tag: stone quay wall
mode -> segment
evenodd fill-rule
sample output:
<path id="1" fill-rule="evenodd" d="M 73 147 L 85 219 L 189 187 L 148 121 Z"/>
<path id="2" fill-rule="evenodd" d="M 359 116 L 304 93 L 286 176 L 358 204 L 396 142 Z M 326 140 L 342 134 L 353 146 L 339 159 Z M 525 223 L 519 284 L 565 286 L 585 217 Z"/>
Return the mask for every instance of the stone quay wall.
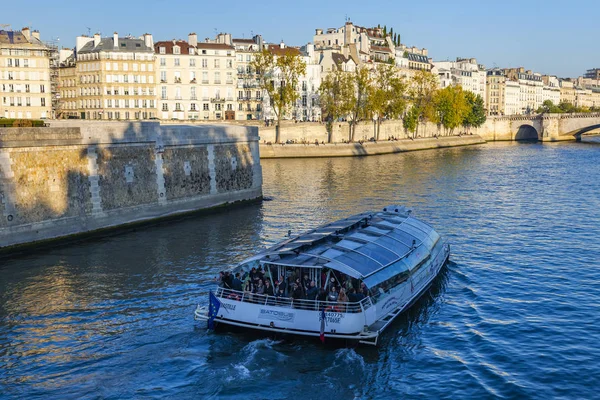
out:
<path id="1" fill-rule="evenodd" d="M 157 122 L 114 122 L 54 121 L 46 128 L 0 128 L 0 249 L 175 215 L 235 202 L 256 199 L 262 197 L 262 172 L 259 159 L 258 128 L 226 125 L 174 125 L 162 126 Z"/>

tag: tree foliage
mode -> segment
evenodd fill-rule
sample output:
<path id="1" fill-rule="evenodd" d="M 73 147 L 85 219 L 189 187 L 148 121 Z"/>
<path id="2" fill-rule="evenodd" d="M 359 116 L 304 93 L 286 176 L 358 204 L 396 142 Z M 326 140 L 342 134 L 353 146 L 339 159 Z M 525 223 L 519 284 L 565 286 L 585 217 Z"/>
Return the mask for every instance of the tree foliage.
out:
<path id="1" fill-rule="evenodd" d="M 352 105 L 348 121 L 350 126 L 349 139 L 350 142 L 354 141 L 355 128 L 357 124 L 371 115 L 370 102 L 369 96 L 371 91 L 371 77 L 368 69 L 364 66 L 359 66 L 352 74 L 352 83 L 354 95 L 352 99 Z"/>
<path id="2" fill-rule="evenodd" d="M 406 84 L 402 77 L 398 76 L 395 66 L 384 64 L 380 64 L 375 68 L 369 94 L 369 110 L 377 121 L 377 140 L 379 133 L 379 125 L 384 118 L 389 119 L 395 119 L 400 117 L 404 112 L 406 108 Z"/>
<path id="3" fill-rule="evenodd" d="M 472 127 L 478 128 L 484 124 L 486 120 L 486 113 L 484 101 L 482 97 L 471 92 L 465 92 L 466 98 L 467 112 L 463 120 L 462 125 L 468 129 Z"/>
<path id="4" fill-rule="evenodd" d="M 332 133 L 333 123 L 341 118 L 346 116 L 351 112 L 354 102 L 353 78 L 351 74 L 340 69 L 336 69 L 322 80 L 319 90 L 320 103 L 323 116 L 326 121 L 326 125 L 328 134 L 328 142 L 332 141 Z"/>
<path id="5" fill-rule="evenodd" d="M 289 108 L 298 100 L 300 95 L 296 89 L 299 81 L 299 77 L 306 73 L 306 65 L 298 53 L 292 49 L 286 49 L 282 55 L 277 55 L 265 48 L 262 52 L 258 53 L 250 64 L 250 67 L 257 72 L 259 88 L 267 93 L 271 105 L 277 118 L 276 137 L 276 143 L 280 143 L 280 136 L 279 131 L 280 125 L 280 121 L 285 115 Z"/>
<path id="6" fill-rule="evenodd" d="M 437 79 L 430 71 L 420 70 L 412 77 L 408 91 L 414 110 L 413 112 L 417 114 L 417 130 L 419 124 L 435 119 L 435 104 L 434 99 L 437 88 Z"/>
<path id="7" fill-rule="evenodd" d="M 463 90 L 461 86 L 449 86 L 445 88 L 437 91 L 434 96 L 435 112 L 435 119 L 434 120 L 437 124 L 442 126 L 451 133 L 458 127 L 462 125 L 466 117 L 470 110 L 467 101 L 467 93 Z"/>

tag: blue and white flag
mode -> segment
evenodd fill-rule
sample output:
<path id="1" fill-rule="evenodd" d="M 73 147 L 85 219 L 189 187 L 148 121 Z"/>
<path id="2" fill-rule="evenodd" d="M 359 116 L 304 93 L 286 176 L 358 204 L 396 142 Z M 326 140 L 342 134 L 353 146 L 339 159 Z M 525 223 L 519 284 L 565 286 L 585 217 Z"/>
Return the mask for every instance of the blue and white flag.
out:
<path id="1" fill-rule="evenodd" d="M 214 330 L 214 320 L 217 315 L 218 312 L 221 305 L 221 303 L 218 298 L 214 295 L 212 291 L 210 291 L 209 294 L 209 301 L 208 324 L 208 328 Z"/>

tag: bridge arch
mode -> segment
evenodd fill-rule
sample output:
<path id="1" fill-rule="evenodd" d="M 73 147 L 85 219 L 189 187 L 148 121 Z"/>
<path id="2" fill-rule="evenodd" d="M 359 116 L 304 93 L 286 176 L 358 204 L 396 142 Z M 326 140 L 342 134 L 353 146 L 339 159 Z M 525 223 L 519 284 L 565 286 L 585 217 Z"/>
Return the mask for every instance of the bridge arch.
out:
<path id="1" fill-rule="evenodd" d="M 594 124 L 596 125 L 591 125 L 587 127 L 571 132 L 567 133 L 569 134 L 567 135 L 574 136 L 577 141 L 581 141 L 581 137 L 584 133 L 595 130 L 600 129 L 600 124 Z"/>
<path id="2" fill-rule="evenodd" d="M 526 123 L 519 126 L 514 135 L 513 140 L 518 141 L 537 141 L 541 140 L 540 135 L 536 127 L 531 124 Z"/>

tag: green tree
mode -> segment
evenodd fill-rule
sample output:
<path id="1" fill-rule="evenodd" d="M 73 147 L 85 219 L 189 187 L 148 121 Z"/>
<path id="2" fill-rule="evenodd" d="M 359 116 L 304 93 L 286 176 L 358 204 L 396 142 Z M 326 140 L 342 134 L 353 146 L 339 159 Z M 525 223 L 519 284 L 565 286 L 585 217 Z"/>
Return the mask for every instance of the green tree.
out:
<path id="1" fill-rule="evenodd" d="M 388 26 L 384 25 L 383 32 L 383 36 L 384 38 L 387 37 L 387 27 Z"/>
<path id="2" fill-rule="evenodd" d="M 349 127 L 349 141 L 352 142 L 354 141 L 355 128 L 361 121 L 367 118 L 371 115 L 369 94 L 370 96 L 371 77 L 368 69 L 363 66 L 357 67 L 352 76 L 352 83 L 354 95 L 352 99 L 352 105 L 350 113 L 349 112 L 350 118 L 348 119 Z"/>
<path id="3" fill-rule="evenodd" d="M 404 112 L 406 108 L 406 84 L 402 77 L 398 76 L 395 66 L 390 65 L 378 64 L 375 70 L 372 85 L 370 86 L 369 103 L 369 108 L 377 122 L 376 133 L 376 140 L 379 140 L 380 125 L 383 118 L 396 119 L 400 117 Z"/>
<path id="4" fill-rule="evenodd" d="M 406 130 L 408 132 L 414 135 L 416 132 L 417 127 L 419 118 L 419 111 L 413 106 L 408 110 L 403 119 L 403 126 Z"/>
<path id="5" fill-rule="evenodd" d="M 472 127 L 478 128 L 484 124 L 486 120 L 486 112 L 483 98 L 479 95 L 475 95 L 471 92 L 466 92 L 466 100 L 468 111 L 465 116 L 462 124 L 468 131 Z"/>
<path id="6" fill-rule="evenodd" d="M 437 79 L 430 71 L 420 70 L 411 78 L 409 89 L 408 91 L 413 107 L 418 114 L 417 125 L 415 132 L 416 136 L 420 122 L 421 123 L 425 124 L 428 120 L 435 120 L 434 98 L 437 88 Z"/>
<path id="7" fill-rule="evenodd" d="M 348 115 L 352 108 L 354 99 L 353 78 L 351 74 L 340 69 L 336 69 L 325 77 L 322 81 L 319 90 L 319 96 L 322 113 L 326 121 L 326 127 L 328 134 L 328 143 L 332 143 L 332 131 L 334 122 L 340 118 Z"/>
<path id="8" fill-rule="evenodd" d="M 563 112 L 561 108 L 556 105 L 550 100 L 545 100 L 542 105 L 535 111 L 540 114 L 545 113 L 561 113 Z"/>
<path id="9" fill-rule="evenodd" d="M 435 121 L 438 125 L 442 125 L 448 133 L 452 134 L 454 130 L 462 124 L 466 116 L 469 112 L 469 106 L 467 102 L 466 94 L 463 90 L 461 86 L 449 86 L 436 92 L 434 97 L 435 111 Z"/>
<path id="10" fill-rule="evenodd" d="M 259 88 L 267 94 L 271 105 L 277 118 L 275 143 L 280 143 L 280 122 L 290 107 L 298 100 L 300 95 L 296 89 L 299 81 L 299 77 L 306 73 L 306 66 L 299 53 L 294 49 L 286 48 L 281 55 L 276 55 L 272 52 L 266 49 L 256 55 L 250 66 L 257 74 Z"/>
<path id="11" fill-rule="evenodd" d="M 561 111 L 565 113 L 571 113 L 576 112 L 576 107 L 570 103 L 565 101 L 563 101 L 558 106 Z"/>

